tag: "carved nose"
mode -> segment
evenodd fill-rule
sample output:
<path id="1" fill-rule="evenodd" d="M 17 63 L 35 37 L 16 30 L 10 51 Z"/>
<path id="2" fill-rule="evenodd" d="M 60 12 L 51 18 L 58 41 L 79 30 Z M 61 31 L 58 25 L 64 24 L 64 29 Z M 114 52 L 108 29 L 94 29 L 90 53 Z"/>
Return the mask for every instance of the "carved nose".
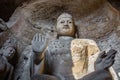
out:
<path id="1" fill-rule="evenodd" d="M 67 21 L 65 21 L 64 25 L 68 25 Z"/>
<path id="2" fill-rule="evenodd" d="M 65 25 L 63 26 L 65 26 L 69 27 L 68 26 L 67 24 Z"/>
<path id="3" fill-rule="evenodd" d="M 66 22 L 65 21 L 64 26 L 68 26 L 68 23 Z"/>

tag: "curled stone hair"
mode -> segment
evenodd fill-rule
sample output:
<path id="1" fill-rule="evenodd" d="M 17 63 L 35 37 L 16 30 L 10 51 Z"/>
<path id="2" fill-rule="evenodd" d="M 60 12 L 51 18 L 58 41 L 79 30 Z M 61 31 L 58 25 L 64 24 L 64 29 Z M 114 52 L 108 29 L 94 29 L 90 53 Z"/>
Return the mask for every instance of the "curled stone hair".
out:
<path id="1" fill-rule="evenodd" d="M 73 19 L 72 15 L 71 15 L 67 13 L 63 13 L 57 18 L 57 22 L 58 21 L 63 18 L 69 18 Z"/>
<path id="2" fill-rule="evenodd" d="M 63 18 L 72 18 L 70 19 L 74 20 L 71 14 L 65 12 L 63 13 L 57 18 L 57 22 Z M 79 38 L 79 36 L 78 32 L 77 27 L 74 22 L 73 20 L 73 23 L 75 27 L 76 32 L 75 35 L 76 38 Z M 57 36 L 58 38 L 58 35 Z"/>

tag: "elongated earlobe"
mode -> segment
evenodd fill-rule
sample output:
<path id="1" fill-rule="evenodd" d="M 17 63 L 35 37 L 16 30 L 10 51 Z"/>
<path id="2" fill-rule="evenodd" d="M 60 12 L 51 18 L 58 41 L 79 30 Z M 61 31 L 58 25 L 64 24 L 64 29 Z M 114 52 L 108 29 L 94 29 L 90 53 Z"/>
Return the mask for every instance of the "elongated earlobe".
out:
<path id="1" fill-rule="evenodd" d="M 75 38 L 79 38 L 78 29 L 76 25 L 75 24 L 75 29 L 76 33 L 75 34 Z"/>

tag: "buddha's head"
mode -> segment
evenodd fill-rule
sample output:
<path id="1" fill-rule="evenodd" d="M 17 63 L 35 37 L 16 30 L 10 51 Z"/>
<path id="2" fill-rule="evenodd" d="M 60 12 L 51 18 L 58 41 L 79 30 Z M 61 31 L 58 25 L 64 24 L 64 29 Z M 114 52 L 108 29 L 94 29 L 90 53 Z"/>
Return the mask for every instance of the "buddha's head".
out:
<path id="1" fill-rule="evenodd" d="M 66 13 L 64 13 L 60 15 L 57 20 L 57 27 L 56 25 L 57 32 L 59 36 L 74 36 L 76 31 L 76 29 L 73 18 L 70 14 Z"/>
<path id="2" fill-rule="evenodd" d="M 16 50 L 16 41 L 14 39 L 10 38 L 7 40 L 6 41 L 3 46 L 2 45 L 1 52 L 0 53 L 4 56 L 9 60 L 11 60 L 15 54 Z"/>

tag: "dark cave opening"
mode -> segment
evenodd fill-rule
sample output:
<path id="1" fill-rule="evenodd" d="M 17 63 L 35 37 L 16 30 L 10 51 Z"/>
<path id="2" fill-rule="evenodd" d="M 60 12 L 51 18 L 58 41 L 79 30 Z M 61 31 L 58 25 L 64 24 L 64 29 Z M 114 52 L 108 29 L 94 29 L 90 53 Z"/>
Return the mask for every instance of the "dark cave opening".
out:
<path id="1" fill-rule="evenodd" d="M 28 0 L 0 0 L 0 18 L 1 18 L 5 21 L 7 22 L 15 10 L 18 6 L 22 5 L 23 1 L 24 2 Z"/>
<path id="2" fill-rule="evenodd" d="M 11 7 L 11 5 L 5 6 L 7 5 L 1 5 L 0 10 L 0 19 L 1 17 L 4 21 L 8 21 L 10 17 L 13 13 L 16 8 L 17 7 L 12 5 Z M 9 6 L 9 7 L 8 8 L 8 6 Z"/>
<path id="3" fill-rule="evenodd" d="M 120 11 L 120 0 L 108 0 L 113 6 L 114 7 L 118 10 Z"/>

